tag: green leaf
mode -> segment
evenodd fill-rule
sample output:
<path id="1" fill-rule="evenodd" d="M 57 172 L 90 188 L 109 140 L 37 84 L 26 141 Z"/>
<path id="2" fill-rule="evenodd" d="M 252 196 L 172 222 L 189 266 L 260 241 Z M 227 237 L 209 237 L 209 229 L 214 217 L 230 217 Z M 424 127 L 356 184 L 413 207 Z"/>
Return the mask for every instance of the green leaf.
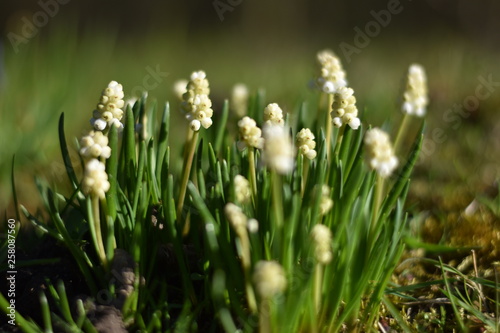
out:
<path id="1" fill-rule="evenodd" d="M 133 194 L 133 205 L 132 207 L 134 216 L 137 216 L 140 193 L 142 189 L 143 184 L 142 180 L 143 180 L 145 166 L 146 160 L 146 145 L 145 141 L 141 141 L 139 151 L 139 159 L 138 163 L 137 174 L 130 174 L 131 178 L 135 178 L 135 188 Z"/>
<path id="2" fill-rule="evenodd" d="M 407 162 L 404 166 L 399 174 L 395 184 L 393 186 L 387 197 L 384 201 L 381 208 L 379 219 L 384 220 L 391 211 L 410 178 L 413 168 L 418 158 L 419 153 L 421 149 L 423 140 L 423 133 L 424 125 L 421 126 L 420 133 L 415 142 L 412 150 L 409 155 Z"/>
<path id="3" fill-rule="evenodd" d="M 150 193 L 152 200 L 152 204 L 158 204 L 161 196 L 159 182 L 158 184 L 159 179 L 154 175 L 156 174 L 154 169 L 157 164 L 155 160 L 156 155 L 154 149 L 154 144 L 152 138 L 148 145 L 147 168 L 147 177 L 148 181 L 147 183 L 152 185 L 150 189 Z"/>
<path id="4" fill-rule="evenodd" d="M 170 112 L 170 107 L 168 101 L 165 105 L 160 126 L 158 145 L 157 149 L 156 164 L 157 162 L 156 169 L 156 177 L 161 185 L 162 175 L 162 169 L 164 166 L 165 160 L 164 162 L 166 152 L 168 145 L 169 134 Z"/>
<path id="5" fill-rule="evenodd" d="M 64 113 L 61 113 L 59 120 L 59 128 L 58 126 L 59 134 L 59 139 L 61 152 L 66 171 L 67 175 L 74 190 L 78 187 L 78 181 L 72 165 L 71 159 L 67 145 L 64 129 Z"/>
<path id="6" fill-rule="evenodd" d="M 118 135 L 116 126 L 111 126 L 111 127 L 108 133 L 109 146 L 111 149 L 111 155 L 106 162 L 106 172 L 108 175 L 108 180 L 110 184 L 110 188 L 106 194 L 107 202 L 107 206 L 108 210 L 107 213 L 114 221 L 116 218 L 118 201 L 117 203 L 117 193 L 118 161 L 119 154 L 118 147 Z"/>
<path id="7" fill-rule="evenodd" d="M 225 137 L 227 133 L 227 129 L 226 127 L 228 118 L 229 110 L 229 103 L 227 99 L 226 99 L 223 106 L 221 116 L 218 122 L 218 127 L 214 148 L 215 152 L 220 152 L 221 147 L 223 143 Z"/>
<path id="8" fill-rule="evenodd" d="M 124 175 L 123 173 L 124 181 L 126 182 L 129 193 L 133 193 L 133 191 L 136 187 L 136 182 L 135 177 L 131 177 L 136 174 L 136 170 L 137 166 L 136 161 L 136 152 L 135 131 L 135 127 L 134 116 L 132 110 L 128 104 L 125 114 L 125 123 L 123 137 L 124 157 L 125 155 L 124 166 Z"/>

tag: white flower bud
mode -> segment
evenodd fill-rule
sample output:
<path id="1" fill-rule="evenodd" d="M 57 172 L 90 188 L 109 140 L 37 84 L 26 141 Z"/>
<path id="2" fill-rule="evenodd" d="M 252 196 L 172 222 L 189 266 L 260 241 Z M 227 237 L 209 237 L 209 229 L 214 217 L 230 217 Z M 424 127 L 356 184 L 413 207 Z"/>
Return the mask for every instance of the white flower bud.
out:
<path id="1" fill-rule="evenodd" d="M 277 125 L 284 126 L 283 113 L 282 109 L 281 109 L 277 103 L 270 103 L 264 110 L 264 121 L 266 125 Z"/>
<path id="2" fill-rule="evenodd" d="M 301 131 L 297 133 L 296 140 L 296 145 L 298 148 L 300 153 L 307 157 L 309 159 L 314 159 L 317 155 L 315 150 L 314 149 L 316 145 L 315 140 L 314 142 L 315 137 L 313 133 L 307 128 L 305 128 L 301 130 Z"/>
<path id="3" fill-rule="evenodd" d="M 325 265 L 332 261 L 333 255 L 331 250 L 332 236 L 331 230 L 323 224 L 316 224 L 313 228 L 311 232 L 311 237 L 313 241 L 315 257 L 320 264 Z"/>
<path id="4" fill-rule="evenodd" d="M 269 299 L 278 294 L 282 293 L 286 289 L 287 283 L 285 273 L 281 265 L 274 261 L 260 261 L 256 264 L 253 276 L 253 280 L 255 284 L 258 295 L 263 299 Z"/>
<path id="5" fill-rule="evenodd" d="M 265 165 L 281 174 L 284 174 L 292 171 L 294 166 L 294 161 L 295 151 L 286 130 L 281 126 L 266 126 L 264 129 L 264 148 L 262 156 L 262 159 Z"/>
<path id="6" fill-rule="evenodd" d="M 110 184 L 108 181 L 108 177 L 106 173 L 104 164 L 96 159 L 92 159 L 87 161 L 85 165 L 84 178 L 82 182 L 82 191 L 87 195 L 94 195 L 102 199 L 105 198 L 105 193 L 110 189 Z"/>
<path id="7" fill-rule="evenodd" d="M 328 50 L 324 50 L 317 54 L 317 60 L 320 67 L 320 75 L 316 79 L 316 86 L 325 93 L 331 94 L 336 92 L 339 88 L 347 85 L 345 78 L 345 73 L 343 69 L 339 59 L 332 51 Z"/>
<path id="8" fill-rule="evenodd" d="M 234 179 L 234 183 L 236 200 L 237 201 L 241 203 L 247 203 L 250 201 L 251 195 L 250 183 L 249 182 L 246 178 L 240 175 L 236 175 Z"/>
<path id="9" fill-rule="evenodd" d="M 388 134 L 377 128 L 373 128 L 366 132 L 364 140 L 366 147 L 367 145 L 369 163 L 370 167 L 375 170 L 381 177 L 385 178 L 391 175 L 394 170 L 398 165 L 398 160 L 394 153 Z"/>
<path id="10" fill-rule="evenodd" d="M 411 115 L 415 115 L 419 117 L 423 117 L 425 115 L 428 102 L 427 89 L 427 80 L 424 68 L 417 64 L 413 64 L 409 67 L 406 90 L 404 94 L 404 101 L 402 107 L 403 112 Z"/>
<path id="11" fill-rule="evenodd" d="M 261 129 L 256 126 L 256 122 L 251 118 L 246 116 L 238 122 L 238 124 L 240 135 L 240 140 L 237 144 L 240 149 L 247 147 L 254 147 L 262 150 L 264 144 L 264 140 L 262 137 L 262 133 Z"/>
<path id="12" fill-rule="evenodd" d="M 208 95 L 210 93 L 208 80 L 206 78 L 206 74 L 202 71 L 200 71 L 191 73 L 191 79 L 187 84 L 186 91 L 182 96 L 183 102 L 181 103 L 181 107 L 186 117 L 190 123 L 190 128 L 194 131 L 198 131 L 202 125 L 205 129 L 210 127 L 213 123 L 211 118 L 213 115 L 213 110 L 211 109 L 212 103 Z M 197 120 L 196 123 L 193 119 Z"/>
<path id="13" fill-rule="evenodd" d="M 345 124 L 349 125 L 353 130 L 357 130 L 361 123 L 358 117 L 358 111 L 356 105 L 356 99 L 353 94 L 354 93 L 353 89 L 345 87 L 339 87 L 334 94 L 334 100 L 332 106 L 332 113 L 331 111 L 332 121 L 333 125 L 338 128 Z"/>

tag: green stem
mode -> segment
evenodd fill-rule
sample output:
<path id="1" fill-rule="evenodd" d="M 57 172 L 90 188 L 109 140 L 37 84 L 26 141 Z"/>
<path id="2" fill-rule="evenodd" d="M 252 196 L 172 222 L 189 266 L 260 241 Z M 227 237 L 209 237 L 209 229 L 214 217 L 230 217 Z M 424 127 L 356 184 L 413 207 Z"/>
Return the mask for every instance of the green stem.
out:
<path id="1" fill-rule="evenodd" d="M 371 223 L 370 228 L 370 235 L 371 233 L 370 241 L 373 246 L 374 239 L 376 235 L 375 234 L 377 226 L 379 211 L 381 205 L 384 188 L 384 178 L 377 174 L 377 176 L 375 188 L 375 195 L 373 203 L 373 211 Z"/>
<path id="2" fill-rule="evenodd" d="M 272 174 L 273 190 L 273 204 L 274 208 L 273 211 L 275 214 L 275 219 L 276 225 L 280 231 L 283 225 L 283 212 L 282 191 L 281 176 L 273 170 Z"/>
<path id="3" fill-rule="evenodd" d="M 44 332 L 47 333 L 53 333 L 52 322 L 50 314 L 50 310 L 47 298 L 44 292 L 40 291 L 39 297 L 40 301 L 42 316 L 43 321 L 45 329 Z"/>
<path id="4" fill-rule="evenodd" d="M 272 179 L 272 205 L 273 209 L 275 226 L 274 227 L 274 238 L 275 242 L 274 251 L 274 256 L 280 258 L 285 255 L 285 249 L 286 243 L 283 238 L 283 208 L 282 191 L 281 176 L 273 170 L 271 175 Z M 281 256 L 280 254 L 278 251 L 281 251 Z"/>
<path id="5" fill-rule="evenodd" d="M 91 195 L 92 209 L 93 219 L 97 245 L 99 257 L 104 268 L 107 269 L 108 262 L 107 259 L 103 241 L 102 234 L 100 219 L 99 199 L 96 195 Z"/>
<path id="6" fill-rule="evenodd" d="M 321 307 L 322 281 L 323 275 L 323 268 L 321 264 L 317 263 L 315 268 L 314 277 L 314 297 L 315 313 L 318 315 Z"/>
<path id="7" fill-rule="evenodd" d="M 348 126 L 345 124 L 341 127 L 340 127 L 336 142 L 335 149 L 335 156 L 338 156 L 343 138 L 346 126 Z"/>
<path id="8" fill-rule="evenodd" d="M 326 149 L 328 161 L 330 161 L 330 153 L 332 126 L 332 119 L 330 114 L 332 110 L 332 107 L 334 96 L 333 94 L 328 94 L 328 103 L 327 107 L 326 124 Z"/>
<path id="9" fill-rule="evenodd" d="M 410 118 L 406 112 L 403 117 L 403 119 L 398 131 L 394 145 L 394 151 L 397 153 L 399 149 L 399 145 L 401 144 L 401 140 L 403 136 L 406 132 L 408 127 L 409 122 L 409 118 Z"/>
<path id="10" fill-rule="evenodd" d="M 256 171 L 255 166 L 255 160 L 254 147 L 249 147 L 248 150 L 248 161 L 249 165 L 250 181 L 253 199 L 255 200 L 257 193 Z"/>
<path id="11" fill-rule="evenodd" d="M 36 333 L 41 332 L 41 330 L 37 325 L 30 321 L 26 320 L 16 309 L 15 316 L 15 323 L 23 332 L 30 333 Z M 10 312 L 9 308 L 12 307 L 11 303 L 6 299 L 2 293 L 0 293 L 0 308 L 7 316 L 11 313 Z M 7 320 L 11 320 L 10 315 Z"/>
<path id="12" fill-rule="evenodd" d="M 324 98 L 326 94 L 322 92 L 319 95 L 317 111 L 316 119 L 321 119 L 321 115 L 323 107 L 324 102 Z"/>
<path id="13" fill-rule="evenodd" d="M 249 308 L 252 313 L 258 313 L 257 304 L 254 291 L 252 286 L 251 277 L 251 259 L 250 244 L 247 230 L 243 227 L 242 230 L 238 230 L 237 233 L 239 237 L 241 242 L 242 254 L 242 266 L 244 271 L 245 279 L 245 287 L 247 298 Z"/>
<path id="14" fill-rule="evenodd" d="M 187 190 L 187 186 L 189 179 L 191 169 L 197 141 L 199 133 L 197 130 L 193 134 L 189 143 L 188 144 L 187 149 L 185 155 L 184 165 L 182 173 L 181 184 L 177 208 L 177 223 L 180 224 L 182 220 L 181 219 L 181 215 L 183 208 L 185 197 Z"/>
<path id="15" fill-rule="evenodd" d="M 113 260 L 115 250 L 117 245 L 116 244 L 115 232 L 114 223 L 113 217 L 109 214 L 106 213 L 109 212 L 109 208 L 107 199 L 101 199 L 100 204 L 104 213 L 106 220 L 106 227 L 107 235 L 105 243 L 106 245 L 105 247 L 107 251 L 106 256 L 107 254 L 107 261 L 110 262 Z"/>
<path id="16" fill-rule="evenodd" d="M 302 198 L 304 196 L 305 188 L 307 184 L 307 180 L 309 169 L 310 163 L 309 159 L 304 157 L 305 156 L 301 156 L 301 157 L 303 160 L 302 180 L 301 189 L 301 194 Z"/>
<path id="17" fill-rule="evenodd" d="M 266 298 L 261 300 L 259 314 L 259 333 L 272 333 L 271 329 L 270 320 L 271 312 L 272 300 Z"/>

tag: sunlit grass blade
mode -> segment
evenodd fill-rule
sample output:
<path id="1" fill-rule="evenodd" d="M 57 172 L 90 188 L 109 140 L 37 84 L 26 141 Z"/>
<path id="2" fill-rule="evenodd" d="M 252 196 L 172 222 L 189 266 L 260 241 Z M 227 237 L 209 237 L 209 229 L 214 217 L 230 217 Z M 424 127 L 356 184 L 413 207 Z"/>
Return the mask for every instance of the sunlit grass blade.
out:
<path id="1" fill-rule="evenodd" d="M 439 258 L 439 261 L 441 268 L 443 276 L 443 280 L 445 284 L 446 290 L 443 290 L 443 292 L 450 300 L 454 314 L 458 324 L 459 325 L 462 332 L 467 332 L 467 330 L 462 318 L 459 312 L 456 299 L 451 289 L 450 284 L 446 275 L 443 263 L 442 262 L 441 258 Z"/>
<path id="2" fill-rule="evenodd" d="M 39 326 L 32 321 L 27 321 L 22 314 L 15 310 L 15 324 L 26 333 L 39 333 L 43 331 Z M 9 309 L 11 308 L 10 302 L 6 299 L 3 293 L 0 293 L 0 307 L 7 316 L 11 313 Z M 9 315 L 9 321 L 11 318 Z"/>
<path id="3" fill-rule="evenodd" d="M 63 238 L 61 234 L 49 227 L 44 223 L 40 221 L 30 213 L 29 212 L 22 204 L 20 207 L 23 213 L 26 217 L 33 225 L 35 227 L 44 233 L 48 234 L 55 239 L 63 242 Z"/>
<path id="4" fill-rule="evenodd" d="M 50 312 L 50 310 L 47 298 L 44 292 L 42 291 L 41 290 L 39 297 L 40 304 L 42 315 L 42 317 L 45 329 L 44 332 L 49 333 L 53 332 L 52 323 Z"/>
<path id="5" fill-rule="evenodd" d="M 413 333 L 414 331 L 408 326 L 406 322 L 403 318 L 398 310 L 386 296 L 382 300 L 383 303 L 389 312 L 397 322 L 399 326 L 404 332 L 409 333 Z"/>

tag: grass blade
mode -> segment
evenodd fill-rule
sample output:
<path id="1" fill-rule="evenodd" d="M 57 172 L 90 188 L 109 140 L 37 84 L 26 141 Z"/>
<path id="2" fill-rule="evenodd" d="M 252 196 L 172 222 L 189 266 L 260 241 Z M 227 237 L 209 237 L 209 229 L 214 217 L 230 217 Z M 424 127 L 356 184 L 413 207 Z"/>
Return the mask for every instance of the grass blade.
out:
<path id="1" fill-rule="evenodd" d="M 78 181 L 75 173 L 72 164 L 65 136 L 64 127 L 64 111 L 59 118 L 59 128 L 58 126 L 59 134 L 59 139 L 61 152 L 63 160 L 67 175 L 74 190 L 78 188 Z"/>

